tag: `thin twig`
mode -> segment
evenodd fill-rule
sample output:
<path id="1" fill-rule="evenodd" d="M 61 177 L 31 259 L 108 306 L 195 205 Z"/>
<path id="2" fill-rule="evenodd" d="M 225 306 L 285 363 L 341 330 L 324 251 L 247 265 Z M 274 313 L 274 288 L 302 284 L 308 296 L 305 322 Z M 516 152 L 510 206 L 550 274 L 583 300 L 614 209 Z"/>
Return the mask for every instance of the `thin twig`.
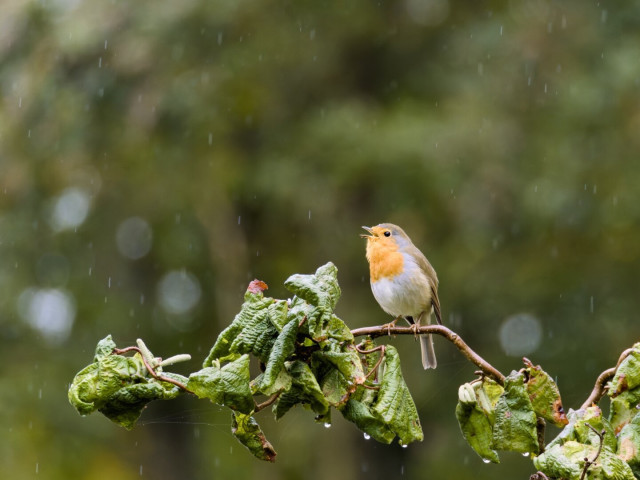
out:
<path id="1" fill-rule="evenodd" d="M 261 403 L 256 405 L 254 412 L 257 412 L 269 406 L 275 402 L 279 397 L 281 392 L 278 392 L 265 401 Z"/>
<path id="2" fill-rule="evenodd" d="M 630 348 L 622 352 L 615 367 L 610 368 L 604 371 L 598 376 L 593 389 L 589 396 L 579 409 L 585 409 L 593 404 L 597 404 L 599 400 L 603 397 L 607 389 L 607 383 L 615 374 L 622 362 L 634 349 Z"/>
<path id="3" fill-rule="evenodd" d="M 542 472 L 539 471 L 532 475 L 531 475 L 529 480 L 549 480 L 549 478 Z"/>
<path id="4" fill-rule="evenodd" d="M 121 349 L 114 348 L 112 353 L 120 355 L 132 351 L 139 353 L 142 360 L 147 370 L 152 377 L 157 380 L 166 382 L 172 384 L 189 393 L 193 394 L 195 393 L 188 389 L 185 385 L 178 381 L 168 377 L 161 375 L 157 374 L 152 366 L 148 362 L 142 352 L 140 348 L 132 346 Z"/>
<path id="5" fill-rule="evenodd" d="M 597 460 L 602 451 L 603 443 L 604 436 L 607 431 L 603 429 L 600 433 L 589 423 L 584 424 L 591 429 L 599 438 L 599 445 L 596 454 L 592 460 L 590 460 L 585 456 L 585 462 L 583 470 L 579 480 L 584 480 L 585 477 L 590 466 L 594 464 Z"/>
<path id="6" fill-rule="evenodd" d="M 504 375 L 481 357 L 468 346 L 457 333 L 441 325 L 432 325 L 416 327 L 388 327 L 387 324 L 382 326 L 366 327 L 350 330 L 354 337 L 366 335 L 373 337 L 383 336 L 392 334 L 397 335 L 432 334 L 436 334 L 444 337 L 456 346 L 462 352 L 465 357 L 480 368 L 486 375 L 491 377 L 501 385 L 504 385 Z"/>
<path id="7" fill-rule="evenodd" d="M 376 363 L 372 368 L 370 372 L 365 375 L 365 379 L 370 377 L 372 373 L 377 372 L 379 367 L 381 364 L 384 358 L 385 352 L 385 347 L 384 345 L 380 345 L 381 348 L 379 357 Z M 374 350 L 376 349 L 371 349 Z"/>

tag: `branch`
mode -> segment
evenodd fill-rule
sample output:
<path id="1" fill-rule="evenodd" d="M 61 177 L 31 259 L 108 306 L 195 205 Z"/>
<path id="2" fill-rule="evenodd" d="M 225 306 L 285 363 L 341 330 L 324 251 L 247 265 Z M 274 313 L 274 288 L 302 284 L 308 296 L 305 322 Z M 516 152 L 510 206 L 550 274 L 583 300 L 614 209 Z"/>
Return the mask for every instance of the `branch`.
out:
<path id="1" fill-rule="evenodd" d="M 607 389 L 606 383 L 614 376 L 622 361 L 633 351 L 632 347 L 622 352 L 615 367 L 610 368 L 602 372 L 598 377 L 591 393 L 579 409 L 585 409 L 593 404 L 597 404 L 599 400 L 603 397 Z"/>
<path id="2" fill-rule="evenodd" d="M 132 351 L 139 353 L 142 360 L 148 372 L 154 379 L 165 382 L 170 383 L 189 393 L 193 394 L 195 393 L 188 389 L 185 385 L 178 381 L 160 374 L 156 373 L 155 369 L 150 365 L 142 350 L 137 347 L 132 346 L 121 349 L 115 348 L 114 347 L 113 354 L 122 355 L 125 353 Z"/>
<path id="3" fill-rule="evenodd" d="M 601 453 L 603 445 L 603 441 L 606 430 L 603 429 L 600 433 L 589 423 L 584 424 L 591 429 L 599 438 L 599 444 L 598 449 L 593 459 L 589 461 L 588 457 L 584 457 L 585 464 L 581 475 L 579 480 L 584 480 L 585 477 L 590 466 L 596 462 Z"/>
<path id="4" fill-rule="evenodd" d="M 479 367 L 483 373 L 497 381 L 500 385 L 504 385 L 504 375 L 486 361 L 470 348 L 462 339 L 459 335 L 446 327 L 439 325 L 401 327 L 385 325 L 380 326 L 358 328 L 350 331 L 355 337 L 367 335 L 373 338 L 388 335 L 397 335 L 436 334 L 444 337 L 456 346 L 463 354 L 467 359 Z"/>

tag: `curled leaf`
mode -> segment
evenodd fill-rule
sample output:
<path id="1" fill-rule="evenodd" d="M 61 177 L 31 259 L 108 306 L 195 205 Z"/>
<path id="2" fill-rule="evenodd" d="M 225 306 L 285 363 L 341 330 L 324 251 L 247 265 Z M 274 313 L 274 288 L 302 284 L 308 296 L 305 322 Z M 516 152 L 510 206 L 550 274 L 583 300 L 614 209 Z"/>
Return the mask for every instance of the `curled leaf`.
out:
<path id="1" fill-rule="evenodd" d="M 266 438 L 260 427 L 254 417 L 250 415 L 246 415 L 234 411 L 232 414 L 232 433 L 254 456 L 261 460 L 265 460 L 273 463 L 277 454 L 270 442 Z"/>
<path id="2" fill-rule="evenodd" d="M 540 366 L 534 366 L 527 358 L 523 359 L 525 363 L 526 384 L 526 390 L 536 415 L 541 417 L 559 427 L 566 425 L 568 421 L 562 405 L 559 389 L 549 374 L 544 371 Z"/>
<path id="3" fill-rule="evenodd" d="M 93 363 L 82 370 L 75 376 L 68 390 L 68 398 L 72 406 L 82 415 L 87 415 L 97 410 L 116 423 L 128 429 L 133 428 L 143 409 L 150 401 L 175 398 L 183 392 L 176 385 L 158 380 L 150 376 L 139 353 L 132 357 L 126 357 L 112 353 L 116 346 L 111 337 L 107 336 L 98 343 Z M 169 377 L 182 383 L 186 383 L 186 378 L 176 374 L 164 373 L 164 377 Z"/>
<path id="4" fill-rule="evenodd" d="M 255 405 L 250 388 L 249 356 L 245 354 L 223 366 L 218 361 L 214 361 L 210 367 L 206 367 L 190 375 L 187 386 L 192 391 L 200 398 L 207 398 L 214 403 L 231 408 L 245 414 L 249 414 L 253 412 Z"/>
<path id="5" fill-rule="evenodd" d="M 635 389 L 636 387 L 640 386 L 640 343 L 636 343 L 632 348 L 631 352 L 624 358 L 617 369 L 615 374 L 610 383 L 609 388 L 609 394 L 611 397 L 615 397 L 623 392 Z"/>
<path id="6" fill-rule="evenodd" d="M 495 408 L 495 420 L 493 431 L 494 447 L 499 450 L 514 451 L 522 453 L 532 453 L 537 454 L 539 450 L 536 425 L 537 419 L 524 384 L 524 375 L 518 372 L 512 372 L 505 380 L 504 392 L 500 397 Z"/>
<path id="7" fill-rule="evenodd" d="M 376 416 L 384 421 L 387 426 L 398 436 L 401 443 L 405 445 L 417 440 L 423 441 L 423 433 L 415 404 L 402 375 L 399 355 L 394 346 L 386 345 L 384 360 L 384 371 L 376 400 L 371 409 Z"/>
<path id="8" fill-rule="evenodd" d="M 499 463 L 499 458 L 498 454 L 493 447 L 493 426 L 492 421 L 493 415 L 489 415 L 479 403 L 476 388 L 483 392 L 487 399 L 489 398 L 482 388 L 483 382 L 476 382 L 475 388 L 473 383 L 466 383 L 459 388 L 458 394 L 459 400 L 455 411 L 458 422 L 463 435 L 469 444 L 478 455 L 484 460 L 488 460 L 494 463 Z M 492 409 L 489 404 L 484 406 Z"/>

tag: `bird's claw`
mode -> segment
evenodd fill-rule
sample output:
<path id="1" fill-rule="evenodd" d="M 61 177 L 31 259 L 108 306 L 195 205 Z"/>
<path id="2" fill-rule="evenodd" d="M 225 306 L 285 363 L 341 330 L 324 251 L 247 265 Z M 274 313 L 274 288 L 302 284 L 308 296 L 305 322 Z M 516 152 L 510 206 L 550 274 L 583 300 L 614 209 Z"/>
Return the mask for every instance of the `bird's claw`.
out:
<path id="1" fill-rule="evenodd" d="M 388 336 L 391 336 L 391 328 L 393 328 L 395 327 L 397 322 L 400 317 L 395 318 L 395 319 L 388 323 L 383 325 L 382 328 L 386 328 L 388 333 Z"/>
<path id="2" fill-rule="evenodd" d="M 413 330 L 415 339 L 417 340 L 418 338 L 418 330 L 419 326 L 416 322 L 409 327 Z"/>

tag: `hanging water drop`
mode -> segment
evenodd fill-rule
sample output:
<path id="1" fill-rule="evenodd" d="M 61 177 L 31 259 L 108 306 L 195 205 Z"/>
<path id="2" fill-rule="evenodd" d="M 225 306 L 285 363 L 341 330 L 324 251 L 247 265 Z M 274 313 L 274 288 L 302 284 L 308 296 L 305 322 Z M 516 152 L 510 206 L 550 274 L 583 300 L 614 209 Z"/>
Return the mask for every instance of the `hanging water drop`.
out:
<path id="1" fill-rule="evenodd" d="M 324 427 L 326 428 L 330 428 L 331 427 L 331 423 L 324 423 Z"/>
<path id="2" fill-rule="evenodd" d="M 489 459 L 483 458 L 482 461 L 486 464 L 490 463 L 491 461 Z"/>
<path id="3" fill-rule="evenodd" d="M 369 434 L 365 433 L 364 432 L 364 436 L 363 434 L 365 440 L 368 440 L 372 437 Z"/>
<path id="4" fill-rule="evenodd" d="M 529 452 L 526 452 L 522 453 L 522 456 L 525 457 L 529 457 Z"/>

